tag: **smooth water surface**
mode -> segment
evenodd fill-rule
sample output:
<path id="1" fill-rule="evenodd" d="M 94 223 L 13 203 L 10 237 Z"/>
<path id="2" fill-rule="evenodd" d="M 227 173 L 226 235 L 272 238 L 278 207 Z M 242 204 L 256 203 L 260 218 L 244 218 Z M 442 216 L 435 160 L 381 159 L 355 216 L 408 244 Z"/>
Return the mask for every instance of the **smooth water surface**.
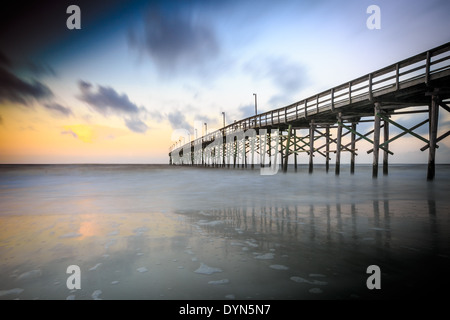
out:
<path id="1" fill-rule="evenodd" d="M 350 299 L 439 297 L 439 290 L 449 285 L 450 255 L 450 198 L 449 194 L 450 166 L 437 166 L 436 181 L 426 182 L 426 165 L 391 165 L 389 175 L 371 179 L 371 166 L 357 166 L 354 176 L 344 167 L 339 177 L 319 166 L 310 175 L 303 166 L 296 173 L 292 167 L 289 172 L 263 177 L 257 170 L 181 167 L 158 165 L 2 165 L 0 169 L 0 299 Z M 69 265 L 79 265 L 81 272 L 81 290 L 71 290 L 65 285 L 69 275 L 66 271 Z M 369 265 L 378 265 L 381 271 L 381 289 L 368 290 L 366 283 L 369 275 L 366 271 Z"/>

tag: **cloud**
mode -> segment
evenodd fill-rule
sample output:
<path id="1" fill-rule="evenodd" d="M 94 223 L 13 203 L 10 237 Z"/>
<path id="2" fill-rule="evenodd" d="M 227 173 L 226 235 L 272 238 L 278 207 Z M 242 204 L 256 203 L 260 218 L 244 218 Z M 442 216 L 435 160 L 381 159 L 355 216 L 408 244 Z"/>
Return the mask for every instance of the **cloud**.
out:
<path id="1" fill-rule="evenodd" d="M 62 135 L 71 135 L 75 138 L 77 139 L 78 137 L 78 135 L 70 129 L 66 130 L 61 132 Z"/>
<path id="2" fill-rule="evenodd" d="M 105 116 L 113 114 L 139 114 L 140 109 L 137 105 L 131 102 L 126 94 L 120 94 L 111 87 L 97 86 L 97 92 L 92 92 L 92 84 L 84 81 L 80 80 L 78 84 L 81 94 L 77 97 L 81 100 L 84 101 L 90 105 L 96 111 Z"/>
<path id="3" fill-rule="evenodd" d="M 148 126 L 142 121 L 140 119 L 136 118 L 137 119 L 125 119 L 125 123 L 128 128 L 132 131 L 138 133 L 144 133 L 148 130 Z"/>
<path id="4" fill-rule="evenodd" d="M 11 61 L 4 53 L 0 51 L 0 66 L 8 67 L 8 68 L 12 66 L 12 62 Z"/>
<path id="5" fill-rule="evenodd" d="M 80 124 L 81 125 L 74 125 L 64 126 L 64 130 L 60 134 L 67 135 L 71 135 L 75 138 L 80 140 L 86 143 L 91 143 L 97 138 L 97 134 L 92 126 Z"/>
<path id="6" fill-rule="evenodd" d="M 156 110 L 151 110 L 153 111 L 147 111 L 147 115 L 148 115 L 154 120 L 159 123 L 163 121 L 164 120 L 164 116 L 160 112 Z"/>
<path id="7" fill-rule="evenodd" d="M 171 112 L 167 114 L 167 118 L 173 130 L 174 129 L 186 129 L 190 131 L 192 131 L 192 127 L 186 120 L 184 113 L 177 111 L 173 112 Z"/>
<path id="8" fill-rule="evenodd" d="M 81 93 L 78 97 L 81 100 L 87 103 L 97 112 L 106 117 L 112 115 L 123 117 L 126 126 L 132 131 L 138 133 L 145 133 L 149 128 L 140 118 L 140 116 L 145 116 L 149 114 L 145 108 L 137 106 L 135 103 L 131 102 L 126 94 L 120 94 L 114 89 L 110 87 L 106 87 L 99 85 L 97 87 L 97 91 L 93 90 L 93 85 L 85 81 L 81 80 L 77 83 Z"/>
<path id="9" fill-rule="evenodd" d="M 55 70 L 49 65 L 44 63 L 28 62 L 27 67 L 34 75 L 38 77 L 43 76 L 49 76 L 56 77 L 57 75 Z"/>
<path id="10" fill-rule="evenodd" d="M 195 71 L 205 72 L 205 68 L 210 62 L 218 57 L 220 52 L 219 42 L 212 26 L 199 17 L 199 13 L 191 7 L 182 10 L 173 8 L 165 9 L 158 7 L 153 7 L 144 18 L 144 27 L 140 30 L 130 29 L 128 35 L 128 42 L 130 47 L 149 56 L 163 75 L 171 75 L 178 72 Z"/>
<path id="11" fill-rule="evenodd" d="M 255 105 L 253 104 L 251 105 L 244 105 L 239 107 L 238 110 L 240 114 L 240 118 L 244 119 L 255 115 Z M 258 111 L 259 113 L 261 112 L 259 111 Z"/>
<path id="12" fill-rule="evenodd" d="M 3 118 L 0 114 L 0 125 L 4 124 L 3 123 Z"/>
<path id="13" fill-rule="evenodd" d="M 279 56 L 267 57 L 260 59 L 250 61 L 245 64 L 243 68 L 246 73 L 250 73 L 255 79 L 267 78 L 268 79 L 283 92 L 287 92 L 298 91 L 305 82 L 305 68 L 301 64 L 287 60 L 286 58 Z"/>
<path id="14" fill-rule="evenodd" d="M 4 101 L 8 101 L 14 103 L 19 103 L 25 105 L 29 105 L 30 101 L 35 100 L 39 100 L 49 98 L 53 96 L 52 91 L 44 84 L 36 80 L 29 82 L 23 80 L 4 68 L 0 67 L 0 102 Z"/>
<path id="15" fill-rule="evenodd" d="M 71 109 L 63 106 L 57 103 L 46 103 L 42 105 L 49 110 L 54 114 L 58 115 L 59 116 L 68 117 L 73 115 L 73 113 Z"/>
<path id="16" fill-rule="evenodd" d="M 60 134 L 70 136 L 76 139 L 86 143 L 94 143 L 100 141 L 108 141 L 113 140 L 116 138 L 127 134 L 126 130 L 106 126 L 94 125 L 80 124 L 75 125 L 68 125 L 63 127 Z"/>

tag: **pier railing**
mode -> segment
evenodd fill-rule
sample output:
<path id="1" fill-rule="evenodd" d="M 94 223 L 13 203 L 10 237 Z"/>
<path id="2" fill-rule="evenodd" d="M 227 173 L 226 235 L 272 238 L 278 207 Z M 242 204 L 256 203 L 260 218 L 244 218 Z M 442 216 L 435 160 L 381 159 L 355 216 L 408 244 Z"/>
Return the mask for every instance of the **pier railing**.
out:
<path id="1" fill-rule="evenodd" d="M 450 75 L 450 41 L 448 43 L 375 71 L 302 100 L 293 103 L 289 105 L 243 119 L 226 126 L 187 143 L 183 146 L 172 146 L 169 151 L 180 150 L 188 144 L 192 146 L 214 140 L 219 134 L 225 136 L 239 130 L 245 130 L 253 128 L 266 128 L 289 123 L 326 112 L 333 112 L 339 108 L 350 106 L 362 101 L 372 101 L 383 95 L 423 83 L 427 84 L 433 80 Z"/>

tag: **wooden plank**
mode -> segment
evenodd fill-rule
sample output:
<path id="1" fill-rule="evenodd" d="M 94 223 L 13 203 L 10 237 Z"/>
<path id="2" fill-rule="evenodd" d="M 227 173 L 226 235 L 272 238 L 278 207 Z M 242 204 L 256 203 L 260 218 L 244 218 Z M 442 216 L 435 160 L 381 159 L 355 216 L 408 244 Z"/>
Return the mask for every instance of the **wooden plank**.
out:
<path id="1" fill-rule="evenodd" d="M 448 112 L 450 112 L 450 107 L 443 102 L 441 101 L 439 104 L 440 106 Z"/>
<path id="2" fill-rule="evenodd" d="M 436 143 L 440 141 L 450 135 L 450 131 L 448 131 L 436 139 Z M 430 147 L 429 142 L 428 144 L 421 148 L 421 149 L 419 150 L 424 151 Z M 438 148 L 437 144 L 436 147 L 437 148 Z"/>
<path id="3" fill-rule="evenodd" d="M 415 133 L 411 130 L 403 126 L 388 118 L 381 114 L 378 114 L 379 117 L 386 121 L 387 121 L 392 124 L 396 126 L 406 132 L 423 141 L 427 143 L 428 143 L 428 140 L 427 140 L 421 136 Z"/>
<path id="4" fill-rule="evenodd" d="M 384 149 L 385 145 L 386 145 L 405 135 L 410 131 L 414 130 L 430 121 L 427 119 L 414 126 L 409 129 L 407 130 L 409 131 L 404 131 L 390 139 L 389 139 L 382 144 L 380 144 L 380 148 L 383 147 Z M 368 154 L 374 151 L 371 149 L 367 151 Z M 389 125 L 387 121 L 385 125 Z M 386 151 L 385 149 L 384 151 Z"/>

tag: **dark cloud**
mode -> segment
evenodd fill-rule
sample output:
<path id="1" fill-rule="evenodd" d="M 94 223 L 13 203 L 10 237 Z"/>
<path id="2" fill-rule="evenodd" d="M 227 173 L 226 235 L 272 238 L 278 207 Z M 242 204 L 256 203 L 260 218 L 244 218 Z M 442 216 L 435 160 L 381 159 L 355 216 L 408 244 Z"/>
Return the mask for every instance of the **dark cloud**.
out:
<path id="1" fill-rule="evenodd" d="M 63 106 L 57 103 L 46 103 L 42 105 L 46 108 L 46 109 L 59 116 L 61 116 L 68 117 L 73 115 L 73 113 L 71 109 Z"/>
<path id="2" fill-rule="evenodd" d="M 140 118 L 140 116 L 146 116 L 148 113 L 144 107 L 138 107 L 135 103 L 131 102 L 126 94 L 119 94 L 114 88 L 97 85 L 97 91 L 93 90 L 93 85 L 85 81 L 81 80 L 77 83 L 81 93 L 78 97 L 81 100 L 87 103 L 97 112 L 106 117 L 112 115 L 123 117 L 125 124 L 131 131 L 139 133 L 145 133 L 149 128 Z"/>
<path id="3" fill-rule="evenodd" d="M 174 72 L 197 71 L 204 71 L 203 68 L 213 60 L 218 57 L 220 49 L 219 42 L 212 26 L 198 17 L 198 13 L 192 8 L 165 10 L 159 7 L 152 7 L 145 17 L 143 30 L 136 30 L 130 29 L 128 37 L 129 45 L 140 52 L 148 55 L 163 74 L 170 75 Z"/>
<path id="4" fill-rule="evenodd" d="M 21 79 L 6 69 L 1 67 L 0 68 L 0 102 L 7 101 L 15 103 L 19 103 L 25 105 L 29 105 L 31 100 L 39 100 L 52 97 L 53 95 L 52 91 L 44 84 L 34 79 L 30 82 L 25 81 Z"/>
<path id="5" fill-rule="evenodd" d="M 81 94 L 77 97 L 81 100 L 87 103 L 96 111 L 105 116 L 113 114 L 138 114 L 141 108 L 140 108 L 135 104 L 131 102 L 126 94 L 120 94 L 112 88 L 98 85 L 96 92 L 91 90 L 93 86 L 90 83 L 80 80 L 78 84 Z"/>
<path id="6" fill-rule="evenodd" d="M 5 67 L 9 67 L 8 68 L 12 66 L 12 62 L 11 61 L 4 53 L 0 51 L 0 68 L 1 66 Z"/>
<path id="7" fill-rule="evenodd" d="M 44 52 L 59 51 L 61 47 L 82 37 L 86 38 L 93 34 L 92 30 L 97 30 L 103 26 L 116 24 L 122 20 L 118 17 L 123 17 L 124 9 L 144 1 L 116 0 L 108 0 L 106 4 L 102 1 L 82 0 L 73 1 L 69 0 L 41 0 L 37 1 L 25 0 L 17 0 L 13 1 L 1 1 L 0 6 L 0 45 L 9 55 L 19 59 L 27 59 L 36 55 L 40 55 Z M 77 4 L 81 10 L 82 29 L 72 32 L 67 29 L 66 21 L 69 16 L 66 12 L 68 5 Z"/>
<path id="8" fill-rule="evenodd" d="M 57 76 L 56 72 L 50 65 L 43 63 L 32 62 L 28 62 L 27 66 L 28 68 L 34 75 L 38 77 L 43 76 L 50 76 L 55 77 Z"/>

